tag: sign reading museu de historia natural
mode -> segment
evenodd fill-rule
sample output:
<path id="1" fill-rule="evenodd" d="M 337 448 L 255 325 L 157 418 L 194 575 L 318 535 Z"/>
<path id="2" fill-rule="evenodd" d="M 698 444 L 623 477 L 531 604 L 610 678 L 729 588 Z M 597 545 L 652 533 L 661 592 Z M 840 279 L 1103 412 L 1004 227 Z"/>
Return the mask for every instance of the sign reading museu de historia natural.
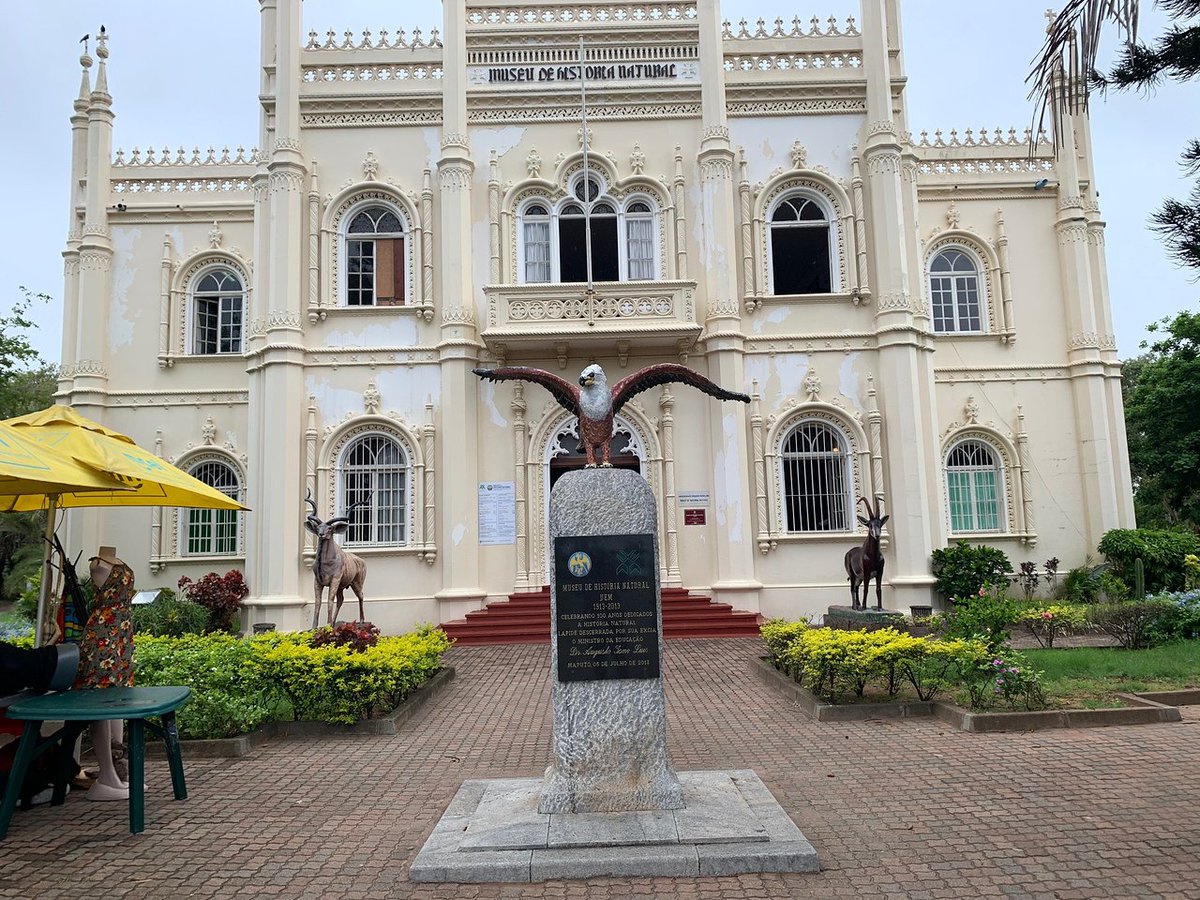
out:
<path id="1" fill-rule="evenodd" d="M 639 62 L 633 63 L 601 62 L 587 65 L 534 65 L 476 66 L 468 67 L 468 81 L 474 85 L 490 84 L 533 83 L 542 84 L 561 83 L 629 81 L 633 82 L 654 81 L 698 81 L 698 65 L 694 62 Z"/>
<path id="2" fill-rule="evenodd" d="M 555 538 L 555 583 L 557 588 L 556 625 L 558 639 L 557 670 L 559 681 L 629 678 L 659 678 L 660 671 L 655 584 L 653 537 L 647 534 L 596 536 L 561 536 Z"/>

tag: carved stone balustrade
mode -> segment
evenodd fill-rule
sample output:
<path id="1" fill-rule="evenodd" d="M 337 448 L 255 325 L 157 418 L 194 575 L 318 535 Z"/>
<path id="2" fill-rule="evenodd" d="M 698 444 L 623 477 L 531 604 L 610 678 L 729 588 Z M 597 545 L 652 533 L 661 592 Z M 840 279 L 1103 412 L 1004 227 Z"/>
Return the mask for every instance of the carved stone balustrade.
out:
<path id="1" fill-rule="evenodd" d="M 590 296 L 584 283 L 558 283 L 485 286 L 488 303 L 488 325 L 481 335 L 490 348 L 504 356 L 508 348 L 543 348 L 552 343 L 599 348 L 631 344 L 637 347 L 670 347 L 684 353 L 694 344 L 702 329 L 697 319 L 694 281 L 646 281 L 638 282 L 598 282 Z"/>

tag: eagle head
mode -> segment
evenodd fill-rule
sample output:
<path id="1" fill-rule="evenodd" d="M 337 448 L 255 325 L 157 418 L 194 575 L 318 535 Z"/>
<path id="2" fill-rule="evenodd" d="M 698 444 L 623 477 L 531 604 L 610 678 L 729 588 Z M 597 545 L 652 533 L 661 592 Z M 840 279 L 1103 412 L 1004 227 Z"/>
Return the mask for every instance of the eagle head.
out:
<path id="1" fill-rule="evenodd" d="M 606 378 L 602 369 L 599 365 L 593 364 L 586 367 L 581 373 L 579 379 L 579 383 L 582 388 L 591 387 L 596 384 L 603 386 L 607 386 Z"/>

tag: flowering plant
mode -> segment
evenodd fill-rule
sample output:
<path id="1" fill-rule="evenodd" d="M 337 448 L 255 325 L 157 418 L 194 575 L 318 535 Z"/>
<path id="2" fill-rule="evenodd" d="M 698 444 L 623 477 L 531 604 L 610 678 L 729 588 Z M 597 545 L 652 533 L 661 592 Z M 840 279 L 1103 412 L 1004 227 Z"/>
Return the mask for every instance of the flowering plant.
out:
<path id="1" fill-rule="evenodd" d="M 179 578 L 178 587 L 184 599 L 205 607 L 209 612 L 208 631 L 239 632 L 241 602 L 250 593 L 240 570 L 232 569 L 223 576 L 211 571 L 196 582 L 186 576 Z"/>
<path id="2" fill-rule="evenodd" d="M 312 647 L 332 646 L 349 648 L 351 652 L 361 653 L 377 645 L 380 633 L 378 628 L 369 622 L 339 622 L 333 626 L 319 629 L 313 633 L 310 643 Z"/>
<path id="3" fill-rule="evenodd" d="M 1079 606 L 1059 604 L 1029 607 L 1020 614 L 1018 622 L 1028 628 L 1043 648 L 1052 649 L 1056 638 L 1074 633 L 1084 628 L 1086 623 L 1086 610 Z"/>

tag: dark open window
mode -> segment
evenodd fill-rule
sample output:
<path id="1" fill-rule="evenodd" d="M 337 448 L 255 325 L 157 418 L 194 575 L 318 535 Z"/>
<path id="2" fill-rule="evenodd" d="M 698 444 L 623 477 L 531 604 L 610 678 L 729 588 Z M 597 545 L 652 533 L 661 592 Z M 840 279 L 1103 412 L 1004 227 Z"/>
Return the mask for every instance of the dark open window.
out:
<path id="1" fill-rule="evenodd" d="M 368 207 L 355 215 L 347 227 L 346 246 L 347 265 L 346 302 L 348 306 L 392 306 L 404 304 L 405 299 L 406 274 L 403 227 L 398 216 L 386 207 Z"/>
<path id="2" fill-rule="evenodd" d="M 832 289 L 830 241 L 830 227 L 824 211 L 814 200 L 803 196 L 792 196 L 781 201 L 772 214 L 770 223 L 772 288 L 775 295 L 796 295 L 830 293 Z"/>

